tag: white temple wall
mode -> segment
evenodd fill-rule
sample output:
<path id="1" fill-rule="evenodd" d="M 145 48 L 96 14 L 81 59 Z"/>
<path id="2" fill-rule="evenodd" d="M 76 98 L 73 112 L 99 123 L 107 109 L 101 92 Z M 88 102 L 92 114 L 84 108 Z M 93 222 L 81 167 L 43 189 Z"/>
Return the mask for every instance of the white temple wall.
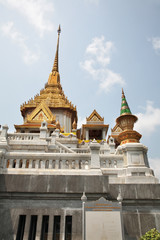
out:
<path id="1" fill-rule="evenodd" d="M 68 133 L 71 132 L 71 116 L 69 116 L 69 114 L 63 110 L 52 110 L 52 112 L 56 117 L 56 121 L 58 120 L 62 129 L 64 129 L 64 132 Z"/>

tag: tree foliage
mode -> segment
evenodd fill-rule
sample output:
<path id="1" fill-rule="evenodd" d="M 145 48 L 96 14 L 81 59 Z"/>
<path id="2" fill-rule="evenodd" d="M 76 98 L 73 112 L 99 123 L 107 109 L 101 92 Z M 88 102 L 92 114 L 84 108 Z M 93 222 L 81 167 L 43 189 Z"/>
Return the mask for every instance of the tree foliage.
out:
<path id="1" fill-rule="evenodd" d="M 151 229 L 150 231 L 146 232 L 146 234 L 141 237 L 140 240 L 160 240 L 160 232 L 157 231 L 156 228 Z"/>

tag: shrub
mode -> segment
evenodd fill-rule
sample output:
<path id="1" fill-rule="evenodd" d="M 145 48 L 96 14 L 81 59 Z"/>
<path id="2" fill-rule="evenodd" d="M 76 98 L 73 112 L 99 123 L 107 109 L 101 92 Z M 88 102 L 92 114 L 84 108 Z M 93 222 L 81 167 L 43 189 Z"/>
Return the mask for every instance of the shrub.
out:
<path id="1" fill-rule="evenodd" d="M 140 240 L 160 240 L 160 232 L 157 231 L 156 228 L 151 229 L 150 231 L 146 232 L 146 234 L 141 237 Z"/>

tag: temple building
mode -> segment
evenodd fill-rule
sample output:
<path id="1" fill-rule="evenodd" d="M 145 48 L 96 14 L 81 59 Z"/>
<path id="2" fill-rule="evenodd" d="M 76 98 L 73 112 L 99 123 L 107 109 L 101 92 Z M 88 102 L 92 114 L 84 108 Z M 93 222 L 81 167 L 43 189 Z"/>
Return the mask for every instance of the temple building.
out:
<path id="1" fill-rule="evenodd" d="M 109 239 L 105 236 L 111 236 L 109 240 L 115 240 L 113 228 L 123 235 L 118 239 L 129 240 L 138 240 L 143 233 L 155 227 L 160 231 L 160 187 L 159 182 L 149 165 L 147 153 L 148 148 L 140 142 L 141 134 L 134 130 L 134 125 L 138 118 L 132 114 L 122 88 L 122 94 L 120 114 L 115 121 L 115 126 L 108 135 L 109 124 L 105 124 L 104 118 L 94 109 L 86 119 L 86 123 L 77 129 L 78 118 L 76 107 L 68 99 L 63 92 L 60 80 L 59 65 L 59 41 L 61 29 L 59 25 L 56 52 L 53 67 L 45 87 L 40 92 L 28 101 L 23 103 L 20 108 L 23 119 L 23 124 L 15 125 L 16 133 L 9 133 L 7 125 L 2 126 L 0 132 L 0 240 L 94 240 Z M 108 220 L 104 220 L 110 211 L 112 221 L 107 223 L 103 234 L 96 237 L 96 227 Z M 97 217 L 91 217 L 87 211 L 93 210 L 95 215 L 100 217 L 90 229 L 88 224 Z M 106 230 L 107 226 L 111 228 Z M 119 218 L 113 216 L 120 216 Z"/>
<path id="2" fill-rule="evenodd" d="M 40 126 L 42 121 L 46 121 L 48 124 L 48 130 L 50 134 L 56 129 L 56 125 L 60 130 L 62 132 L 71 132 L 73 123 L 77 121 L 77 114 L 76 107 L 68 100 L 63 91 L 60 81 L 60 77 L 58 64 L 59 38 L 61 30 L 59 25 L 58 34 L 57 46 L 54 63 L 52 70 L 49 76 L 48 81 L 45 86 L 46 87 L 39 92 L 41 93 L 36 95 L 28 101 L 21 105 L 21 113 L 23 117 L 24 123 L 21 125 L 15 125 L 16 131 L 23 133 L 35 133 L 39 132 Z"/>

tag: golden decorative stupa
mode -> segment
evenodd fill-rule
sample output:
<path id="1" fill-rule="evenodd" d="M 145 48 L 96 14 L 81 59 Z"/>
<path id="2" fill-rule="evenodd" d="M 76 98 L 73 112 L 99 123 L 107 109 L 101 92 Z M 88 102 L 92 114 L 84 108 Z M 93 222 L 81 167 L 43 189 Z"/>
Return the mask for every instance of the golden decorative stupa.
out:
<path id="1" fill-rule="evenodd" d="M 127 143 L 132 143 L 139 142 L 139 141 L 141 137 L 141 133 L 140 135 L 137 131 L 133 130 L 134 126 L 134 123 L 139 119 L 134 115 L 132 114 L 129 107 L 125 97 L 123 89 L 122 90 L 122 101 L 120 115 L 116 120 L 117 126 L 123 131 L 121 132 L 120 132 L 117 139 L 118 139 L 118 141 L 121 145 Z"/>
<path id="2" fill-rule="evenodd" d="M 48 81 L 45 85 L 45 88 L 40 91 L 40 94 L 38 94 L 28 101 L 21 105 L 20 109 L 23 117 L 24 123 L 21 125 L 15 125 L 16 131 L 19 132 L 38 132 L 41 125 L 41 122 L 46 121 L 48 124 L 49 133 L 56 129 L 57 122 L 59 123 L 60 131 L 63 132 L 71 132 L 73 122 L 77 123 L 77 111 L 75 106 L 68 100 L 63 91 L 60 81 L 59 66 L 58 68 L 59 62 L 58 56 L 59 54 L 59 40 L 61 29 L 59 24 L 58 33 L 58 37 L 55 58 L 53 66 L 52 71 L 49 76 Z"/>

